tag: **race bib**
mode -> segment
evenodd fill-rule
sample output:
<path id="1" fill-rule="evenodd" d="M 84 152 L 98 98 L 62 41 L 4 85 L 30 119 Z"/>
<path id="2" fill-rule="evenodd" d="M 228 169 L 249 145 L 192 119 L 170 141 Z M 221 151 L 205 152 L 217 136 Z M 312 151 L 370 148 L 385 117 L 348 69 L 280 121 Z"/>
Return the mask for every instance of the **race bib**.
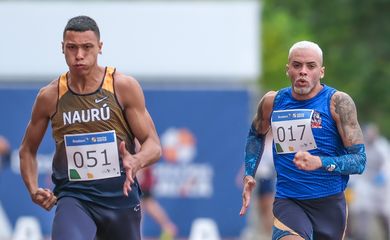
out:
<path id="1" fill-rule="evenodd" d="M 307 109 L 298 109 L 294 110 L 284 110 L 274 111 L 272 114 L 271 121 L 273 137 L 275 145 L 276 151 L 278 154 L 293 153 L 300 151 L 306 151 L 318 148 L 317 147 L 313 134 L 311 126 L 311 122 L 312 116 L 314 111 Z"/>
<path id="2" fill-rule="evenodd" d="M 115 131 L 108 131 L 106 132 L 80 134 L 72 134 L 64 136 L 68 167 L 68 176 L 70 181 L 84 181 L 102 179 L 116 177 L 120 176 L 120 168 L 118 150 Z"/>

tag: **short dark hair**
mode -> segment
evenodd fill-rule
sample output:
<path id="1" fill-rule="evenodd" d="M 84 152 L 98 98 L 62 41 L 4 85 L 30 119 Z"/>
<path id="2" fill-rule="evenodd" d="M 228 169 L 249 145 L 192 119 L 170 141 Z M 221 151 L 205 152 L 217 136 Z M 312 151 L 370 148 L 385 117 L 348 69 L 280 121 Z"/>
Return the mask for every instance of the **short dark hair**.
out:
<path id="1" fill-rule="evenodd" d="M 65 27 L 63 34 L 63 39 L 65 36 L 66 31 L 70 31 L 83 32 L 90 30 L 94 32 L 98 38 L 99 40 L 100 38 L 100 33 L 99 28 L 95 20 L 90 17 L 81 15 L 82 16 L 77 16 L 70 19 Z"/>

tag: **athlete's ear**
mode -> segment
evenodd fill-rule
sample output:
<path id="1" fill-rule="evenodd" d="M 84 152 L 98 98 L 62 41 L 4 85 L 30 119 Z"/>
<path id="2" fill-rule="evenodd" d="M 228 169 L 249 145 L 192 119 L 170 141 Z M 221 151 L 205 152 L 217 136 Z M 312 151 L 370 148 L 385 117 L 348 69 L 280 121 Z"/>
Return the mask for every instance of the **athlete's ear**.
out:
<path id="1" fill-rule="evenodd" d="M 62 50 L 62 53 L 64 53 L 64 42 L 61 42 L 62 48 L 61 46 Z"/>
<path id="2" fill-rule="evenodd" d="M 286 76 L 288 76 L 289 65 L 287 63 L 286 66 Z"/>
<path id="3" fill-rule="evenodd" d="M 103 42 L 100 42 L 99 45 L 99 54 L 102 54 L 102 50 Z"/>

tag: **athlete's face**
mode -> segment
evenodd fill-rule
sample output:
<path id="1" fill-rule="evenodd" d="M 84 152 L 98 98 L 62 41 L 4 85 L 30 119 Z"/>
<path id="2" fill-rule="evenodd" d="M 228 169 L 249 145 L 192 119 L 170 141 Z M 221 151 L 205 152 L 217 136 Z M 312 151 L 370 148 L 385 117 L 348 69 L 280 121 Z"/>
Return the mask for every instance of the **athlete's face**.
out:
<path id="1" fill-rule="evenodd" d="M 66 31 L 62 45 L 62 49 L 68 66 L 71 72 L 82 75 L 88 73 L 93 67 L 97 66 L 97 57 L 100 52 L 102 48 L 102 44 L 96 35 L 93 31 L 88 30 L 84 32 Z"/>
<path id="2" fill-rule="evenodd" d="M 294 50 L 291 54 L 287 66 L 286 64 L 287 74 L 291 81 L 293 90 L 293 96 L 296 98 L 301 100 L 306 99 L 313 97 L 320 91 L 322 87 L 320 83 L 320 79 L 324 76 L 324 68 L 322 65 L 322 61 L 321 57 L 318 52 L 312 49 L 308 48 L 299 48 Z"/>

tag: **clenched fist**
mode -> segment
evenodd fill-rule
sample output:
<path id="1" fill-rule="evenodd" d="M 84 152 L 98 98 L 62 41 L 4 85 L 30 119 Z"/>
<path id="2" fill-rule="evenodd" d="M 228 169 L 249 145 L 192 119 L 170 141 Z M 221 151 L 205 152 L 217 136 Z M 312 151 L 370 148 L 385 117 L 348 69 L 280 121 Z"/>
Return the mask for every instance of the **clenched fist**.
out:
<path id="1" fill-rule="evenodd" d="M 312 155 L 308 152 L 298 151 L 295 155 L 293 161 L 294 163 L 298 169 L 310 171 L 315 170 L 321 167 L 322 167 L 322 163 L 321 159 L 317 156 Z"/>
<path id="2" fill-rule="evenodd" d="M 38 188 L 36 191 L 31 194 L 31 199 L 32 197 L 33 202 L 39 205 L 48 211 L 56 204 L 57 200 L 57 199 L 53 192 L 49 189 Z"/>

